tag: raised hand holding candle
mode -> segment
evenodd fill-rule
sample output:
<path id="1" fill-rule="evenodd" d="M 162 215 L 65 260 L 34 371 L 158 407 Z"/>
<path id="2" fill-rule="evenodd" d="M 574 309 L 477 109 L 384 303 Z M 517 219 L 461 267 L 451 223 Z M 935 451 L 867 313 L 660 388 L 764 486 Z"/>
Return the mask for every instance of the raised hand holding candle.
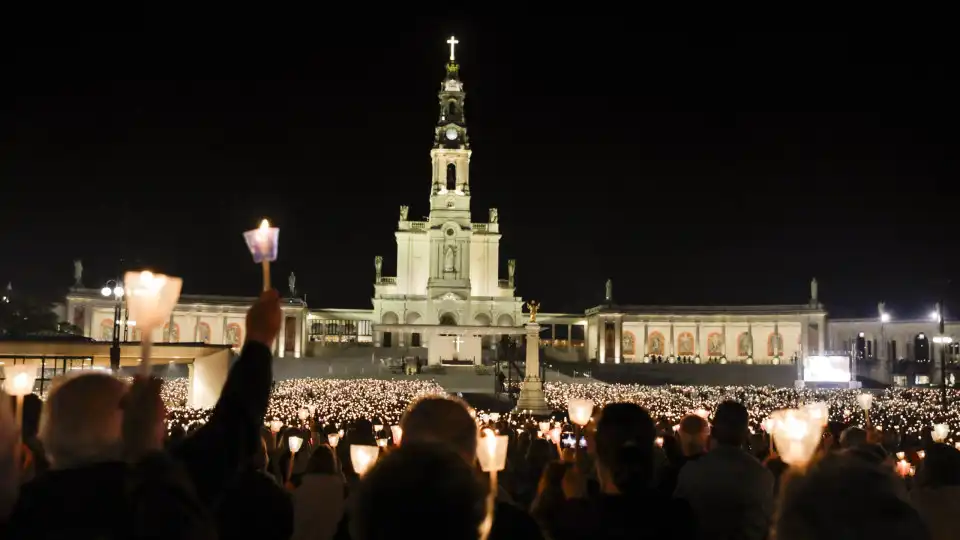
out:
<path id="1" fill-rule="evenodd" d="M 167 322 L 177 303 L 182 287 L 182 279 L 161 274 L 156 274 L 146 271 L 126 272 L 124 279 L 125 291 L 124 297 L 126 302 L 129 319 L 137 321 L 137 325 L 141 330 L 141 361 L 140 372 L 144 377 L 150 374 L 150 356 L 153 330 L 161 327 Z"/>
<path id="2" fill-rule="evenodd" d="M 264 219 L 258 228 L 244 232 L 244 238 L 254 260 L 254 262 L 262 265 L 263 273 L 263 290 L 266 291 L 271 288 L 270 271 L 270 263 L 276 260 L 278 253 L 278 246 L 279 228 L 271 227 L 268 220 Z"/>
<path id="3" fill-rule="evenodd" d="M 857 396 L 857 401 L 861 408 L 864 412 L 865 416 L 865 422 L 867 427 L 871 426 L 870 425 L 869 411 L 872 405 L 873 395 L 868 393 L 862 393 Z"/>

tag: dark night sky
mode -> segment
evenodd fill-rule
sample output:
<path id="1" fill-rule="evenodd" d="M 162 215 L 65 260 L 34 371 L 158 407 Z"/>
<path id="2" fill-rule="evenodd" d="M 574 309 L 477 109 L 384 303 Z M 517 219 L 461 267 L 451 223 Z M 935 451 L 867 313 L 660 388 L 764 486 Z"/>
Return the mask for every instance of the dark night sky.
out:
<path id="1" fill-rule="evenodd" d="M 7 56 L 0 113 L 1 242 L 0 279 L 21 289 L 50 290 L 71 284 L 73 258 L 84 259 L 86 285 L 98 287 L 119 270 L 120 260 L 184 277 L 186 293 L 253 294 L 259 289 L 259 270 L 250 260 L 239 234 L 267 215 L 282 228 L 277 284 L 293 269 L 312 307 L 370 307 L 374 254 L 385 255 L 384 275 L 395 275 L 395 223 L 399 205 L 409 204 L 411 220 L 427 214 L 430 183 L 429 155 L 449 34 L 457 34 L 473 155 L 471 175 L 474 221 L 485 221 L 489 206 L 500 208 L 502 276 L 509 258 L 517 258 L 518 294 L 541 301 L 545 311 L 581 311 L 600 302 L 608 276 L 620 303 L 652 304 L 805 303 L 811 276 L 819 278 L 821 299 L 835 315 L 873 315 L 879 299 L 898 317 L 926 314 L 940 292 L 960 306 L 960 285 L 945 286 L 957 265 L 957 83 L 946 40 L 914 35 L 740 34 L 647 34 L 620 20 L 538 20 L 490 23 L 426 19 L 356 28 L 329 26 L 299 43 L 148 34 L 20 47 Z"/>

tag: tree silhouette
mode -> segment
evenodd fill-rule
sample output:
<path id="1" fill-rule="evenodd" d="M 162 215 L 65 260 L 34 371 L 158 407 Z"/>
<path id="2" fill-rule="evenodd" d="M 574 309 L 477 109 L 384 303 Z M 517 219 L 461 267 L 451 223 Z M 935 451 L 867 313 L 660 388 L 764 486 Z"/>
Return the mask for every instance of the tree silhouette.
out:
<path id="1" fill-rule="evenodd" d="M 0 302 L 0 337 L 9 338 L 21 338 L 44 332 L 58 332 L 58 323 L 56 314 L 52 311 L 53 303 L 32 296 L 20 294 L 13 294 L 5 297 L 5 301 Z"/>

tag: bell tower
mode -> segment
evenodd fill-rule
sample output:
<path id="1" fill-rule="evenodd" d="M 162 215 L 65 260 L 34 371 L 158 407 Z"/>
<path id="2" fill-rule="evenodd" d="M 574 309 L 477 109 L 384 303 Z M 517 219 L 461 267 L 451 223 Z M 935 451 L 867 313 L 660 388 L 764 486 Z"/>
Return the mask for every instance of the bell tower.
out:
<path id="1" fill-rule="evenodd" d="M 469 164 L 471 153 L 467 131 L 464 106 L 465 94 L 459 74 L 459 67 L 455 59 L 455 48 L 459 41 L 452 36 L 446 43 L 450 45 L 450 56 L 445 68 L 445 76 L 438 91 L 439 112 L 431 154 L 432 168 L 432 183 L 430 203 L 430 223 L 432 227 L 452 221 L 465 228 L 470 228 L 470 203 Z"/>

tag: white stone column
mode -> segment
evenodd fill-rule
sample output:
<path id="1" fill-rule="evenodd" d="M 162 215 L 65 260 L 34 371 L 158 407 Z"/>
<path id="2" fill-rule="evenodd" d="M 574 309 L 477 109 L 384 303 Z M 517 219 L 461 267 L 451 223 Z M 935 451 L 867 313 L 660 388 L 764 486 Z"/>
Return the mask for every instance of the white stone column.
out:
<path id="1" fill-rule="evenodd" d="M 524 380 L 521 384 L 521 391 L 515 410 L 528 410 L 534 415 L 542 416 L 549 415 L 551 411 L 545 400 L 542 387 L 542 381 L 539 376 L 539 338 L 540 326 L 536 323 L 529 323 L 525 325 L 526 339 L 526 359 Z"/>
<path id="2" fill-rule="evenodd" d="M 721 345 L 721 355 L 725 357 L 726 355 L 726 341 L 727 335 L 725 321 L 721 326 L 721 332 L 722 336 Z"/>
<path id="3" fill-rule="evenodd" d="M 821 315 L 818 320 L 818 350 L 816 354 L 823 355 L 825 350 L 825 335 L 826 331 L 825 316 Z"/>
<path id="4" fill-rule="evenodd" d="M 551 324 L 551 342 L 554 342 L 556 339 L 556 326 L 555 324 Z M 553 343 L 550 344 L 553 345 Z"/>
<path id="5" fill-rule="evenodd" d="M 297 325 L 296 340 L 294 346 L 294 357 L 299 359 L 302 355 L 302 351 L 303 333 L 304 326 L 303 322 L 306 317 L 306 313 L 302 311 L 297 319 L 298 323 Z"/>
<path id="6" fill-rule="evenodd" d="M 614 335 L 614 363 L 619 364 L 622 360 L 622 316 L 617 316 L 614 321 L 615 326 Z"/>
<path id="7" fill-rule="evenodd" d="M 697 320 L 695 328 L 695 336 L 694 355 L 695 357 L 699 355 L 700 351 L 701 343 L 701 322 Z"/>
<path id="8" fill-rule="evenodd" d="M 194 334 L 193 341 L 195 343 L 201 342 L 200 335 L 200 330 L 201 318 L 198 314 L 195 318 L 195 322 L 193 336 Z"/>
<path id="9" fill-rule="evenodd" d="M 754 361 L 756 361 L 757 356 L 755 352 L 755 341 L 752 332 L 752 323 L 748 321 L 747 333 L 750 346 L 748 351 L 749 355 L 747 356 L 754 358 Z"/>
<path id="10" fill-rule="evenodd" d="M 674 324 L 671 320 L 670 325 L 669 337 L 670 341 L 668 352 L 668 356 L 674 356 L 675 352 L 675 339 Z"/>
<path id="11" fill-rule="evenodd" d="M 779 336 L 778 321 L 775 321 L 774 324 L 773 350 L 773 356 L 780 356 L 781 352 L 778 346 L 779 342 L 778 340 Z"/>
<path id="12" fill-rule="evenodd" d="M 598 354 L 598 363 L 605 363 L 606 349 L 606 342 L 605 338 L 606 332 L 606 321 L 602 316 L 598 316 Z"/>
<path id="13" fill-rule="evenodd" d="M 280 330 L 276 341 L 277 343 L 277 348 L 276 357 L 280 358 L 284 358 L 285 348 L 285 337 L 286 313 L 281 310 L 281 321 Z"/>
<path id="14" fill-rule="evenodd" d="M 568 348 L 573 348 L 572 337 L 572 329 L 573 325 L 568 323 L 567 328 L 567 336 Z"/>
<path id="15" fill-rule="evenodd" d="M 642 351 L 642 355 L 645 356 L 648 354 L 648 335 L 649 331 L 648 324 L 645 320 L 644 327 L 642 344 L 643 348 Z"/>

